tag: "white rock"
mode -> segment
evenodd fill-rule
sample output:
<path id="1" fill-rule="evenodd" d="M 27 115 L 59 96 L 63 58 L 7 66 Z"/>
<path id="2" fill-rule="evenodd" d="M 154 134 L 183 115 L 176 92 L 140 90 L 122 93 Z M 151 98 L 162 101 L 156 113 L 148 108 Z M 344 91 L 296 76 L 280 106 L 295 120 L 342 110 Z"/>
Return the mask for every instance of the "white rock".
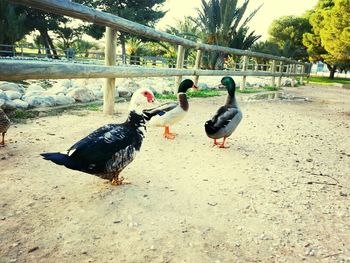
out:
<path id="1" fill-rule="evenodd" d="M 45 91 L 37 90 L 31 90 L 33 91 L 26 92 L 22 97 L 23 101 L 24 100 L 29 97 L 36 96 L 43 96 L 45 95 Z"/>
<path id="2" fill-rule="evenodd" d="M 45 90 L 43 87 L 36 83 L 33 83 L 29 85 L 26 90 L 26 93 L 33 91 L 40 91 L 44 92 Z"/>
<path id="3" fill-rule="evenodd" d="M 13 103 L 15 103 L 17 109 L 28 109 L 29 105 L 27 102 L 19 99 L 15 99 L 14 101 L 13 99 Z"/>
<path id="4" fill-rule="evenodd" d="M 96 100 L 96 98 L 93 92 L 90 90 L 86 88 L 77 88 L 79 89 L 74 89 L 67 93 L 67 96 L 69 96 L 75 99 L 75 101 L 80 102 L 87 102 L 91 101 Z"/>
<path id="5" fill-rule="evenodd" d="M 61 83 L 54 83 L 52 87 L 47 90 L 47 93 L 52 95 L 56 95 L 60 93 L 66 94 L 67 93 L 67 89 L 68 89 L 66 86 Z"/>
<path id="6" fill-rule="evenodd" d="M 5 92 L 5 93 L 9 99 L 13 100 L 18 99 L 20 99 L 22 97 L 22 93 L 18 91 L 8 90 L 6 91 Z"/>
<path id="7" fill-rule="evenodd" d="M 7 110 L 12 110 L 16 109 L 16 104 L 11 100 L 5 100 L 3 105 L 1 107 L 2 109 Z"/>
<path id="8" fill-rule="evenodd" d="M 55 105 L 55 101 L 53 97 L 52 96 L 42 95 L 37 95 L 39 96 L 35 96 L 25 97 L 24 100 L 25 101 L 29 104 L 29 107 L 48 107 L 53 106 Z"/>
<path id="9" fill-rule="evenodd" d="M 0 85 L 0 90 L 5 91 L 6 91 L 10 90 L 19 92 L 23 93 L 23 87 L 18 84 L 9 82 L 4 82 L 6 81 L 2 82 L 1 80 Z"/>
<path id="10" fill-rule="evenodd" d="M 131 79 L 126 79 L 128 78 L 120 80 L 116 84 L 117 90 L 123 88 L 123 89 L 128 91 L 132 93 L 133 93 L 138 89 L 140 88 L 140 85 L 133 80 Z"/>
<path id="11" fill-rule="evenodd" d="M 60 105 L 58 106 L 65 105 L 69 105 L 75 103 L 75 99 L 69 96 L 67 96 L 60 94 L 62 95 L 53 95 L 52 97 L 54 98 L 55 104 L 56 105 Z"/>
<path id="12" fill-rule="evenodd" d="M 64 79 L 62 80 L 58 80 L 57 83 L 54 84 L 54 85 L 66 87 L 67 89 L 73 86 L 73 81 L 68 79 Z"/>
<path id="13" fill-rule="evenodd" d="M 5 101 L 9 100 L 9 99 L 5 92 L 1 90 L 0 91 L 0 99 Z"/>

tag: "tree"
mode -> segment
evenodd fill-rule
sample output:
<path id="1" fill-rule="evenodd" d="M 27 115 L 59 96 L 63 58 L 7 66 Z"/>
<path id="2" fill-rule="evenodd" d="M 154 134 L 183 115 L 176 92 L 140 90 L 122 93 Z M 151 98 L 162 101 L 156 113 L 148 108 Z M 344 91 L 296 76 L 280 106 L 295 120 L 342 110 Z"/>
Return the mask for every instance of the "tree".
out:
<path id="1" fill-rule="evenodd" d="M 16 41 L 18 41 L 24 37 L 27 32 L 28 34 L 28 29 L 25 27 L 26 17 L 21 11 L 20 7 L 16 5 L 9 4 L 9 2 L 5 0 L 1 0 L 0 3 L 0 44 L 9 45 L 14 45 Z M 4 52 L 0 52 L 0 56 L 11 56 L 12 54 L 5 51 L 11 51 L 13 47 L 5 46 L 0 49 Z"/>
<path id="2" fill-rule="evenodd" d="M 270 39 L 269 39 L 272 43 L 276 43 L 278 45 L 279 49 L 283 51 L 281 55 L 297 60 L 301 60 L 306 61 L 308 58 L 308 54 L 306 48 L 303 44 L 303 34 L 306 33 L 311 32 L 311 26 L 309 22 L 307 17 L 283 16 L 273 21 L 269 28 Z"/>
<path id="3" fill-rule="evenodd" d="M 327 66 L 330 71 L 329 78 L 333 79 L 336 69 L 349 69 L 350 67 L 350 0 L 320 0 L 315 8 L 315 9 L 310 12 L 310 22 L 312 26 L 312 33 L 303 34 L 303 43 L 307 48 L 311 61 L 323 61 Z"/>
<path id="4" fill-rule="evenodd" d="M 77 0 L 76 2 L 84 4 L 105 12 L 117 15 L 123 18 L 145 25 L 153 27 L 157 21 L 164 16 L 166 12 L 160 10 L 160 8 L 166 0 L 137 0 L 139 1 L 131 0 L 101 0 L 97 1 L 91 0 Z M 85 28 L 85 32 L 95 38 L 99 39 L 103 36 L 104 28 L 99 26 L 94 25 L 90 25 Z M 126 38 L 131 36 L 130 34 L 123 32 L 118 32 L 119 42 L 121 44 L 122 54 L 123 58 L 125 58 L 126 50 Z"/>
<path id="5" fill-rule="evenodd" d="M 202 0 L 202 4 L 201 9 L 197 9 L 198 15 L 198 21 L 194 19 L 200 28 L 205 32 L 203 41 L 207 43 L 235 48 L 249 48 L 260 36 L 254 34 L 254 31 L 248 35 L 248 23 L 254 16 L 261 6 L 256 9 L 242 21 L 244 15 L 250 0 L 245 0 L 241 7 L 237 7 L 238 0 Z M 212 52 L 209 59 L 209 68 L 222 69 L 224 64 L 224 60 L 227 54 L 220 52 L 216 53 Z"/>

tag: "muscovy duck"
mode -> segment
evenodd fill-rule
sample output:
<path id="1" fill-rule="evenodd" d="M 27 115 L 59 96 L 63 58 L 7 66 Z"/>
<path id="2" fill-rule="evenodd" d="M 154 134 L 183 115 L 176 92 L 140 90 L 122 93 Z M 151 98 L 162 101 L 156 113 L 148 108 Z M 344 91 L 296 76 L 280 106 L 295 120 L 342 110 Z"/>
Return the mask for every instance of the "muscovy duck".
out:
<path id="1" fill-rule="evenodd" d="M 7 131 L 10 126 L 10 121 L 9 119 L 3 110 L 3 109 L 0 108 L 0 132 L 2 136 L 2 139 L 0 143 L 0 146 L 5 146 L 5 135 Z"/>
<path id="2" fill-rule="evenodd" d="M 227 90 L 228 92 L 225 105 L 219 108 L 215 115 L 209 120 L 205 123 L 205 130 L 208 137 L 214 139 L 214 145 L 217 145 L 221 148 L 225 148 L 225 142 L 226 138 L 232 134 L 239 124 L 242 118 L 242 113 L 238 106 L 235 96 L 235 84 L 234 80 L 230 77 L 227 76 L 222 78 L 221 83 Z M 222 144 L 216 141 L 221 138 L 223 138 Z"/>
<path id="3" fill-rule="evenodd" d="M 172 132 L 171 134 L 169 126 L 174 124 L 182 120 L 188 111 L 189 107 L 188 99 L 187 101 L 186 91 L 191 88 L 198 90 L 198 88 L 194 85 L 193 81 L 189 79 L 185 79 L 179 85 L 177 97 L 178 101 L 176 102 L 169 102 L 156 107 L 155 108 L 147 109 L 143 111 L 146 116 L 146 119 L 150 119 L 149 124 L 153 126 L 160 127 L 164 127 L 164 131 L 163 136 L 168 139 L 174 139 L 177 134 Z"/>
<path id="4" fill-rule="evenodd" d="M 143 130 L 145 130 L 145 119 L 142 112 L 149 104 L 154 102 L 154 96 L 151 90 L 144 88 L 136 90 L 131 99 L 129 110 L 129 115 L 126 121 L 120 124 L 108 124 L 101 127 L 76 143 L 68 149 L 67 153 L 41 153 L 45 160 L 50 160 L 59 165 L 63 165 L 70 169 L 76 170 L 95 175 L 104 179 L 110 180 L 113 185 L 118 185 L 123 184 L 124 177 L 119 178 L 119 173 L 130 163 L 134 160 L 136 152 L 140 150 L 144 135 Z"/>

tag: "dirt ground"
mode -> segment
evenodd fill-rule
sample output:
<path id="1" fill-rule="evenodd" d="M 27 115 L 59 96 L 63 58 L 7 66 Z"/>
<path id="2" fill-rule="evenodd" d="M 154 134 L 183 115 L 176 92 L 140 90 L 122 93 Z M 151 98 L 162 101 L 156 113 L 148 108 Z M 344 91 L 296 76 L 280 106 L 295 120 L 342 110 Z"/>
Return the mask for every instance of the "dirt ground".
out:
<path id="1" fill-rule="evenodd" d="M 41 159 L 39 153 L 65 150 L 78 140 L 103 124 L 122 121 L 126 118 L 127 103 L 116 104 L 117 114 L 108 118 L 100 112 L 83 111 L 66 113 L 60 116 L 43 117 L 24 124 L 13 125 L 8 132 L 8 145 L 0 150 L 0 262 L 210 262 L 350 262 L 350 90 L 334 87 L 308 85 L 303 87 L 284 89 L 288 93 L 309 98 L 313 101 L 245 101 L 246 95 L 237 94 L 244 117 L 240 125 L 228 142 L 231 148 L 221 149 L 214 147 L 204 131 L 204 123 L 224 101 L 223 97 L 190 100 L 190 112 L 183 121 L 171 128 L 180 135 L 173 141 L 162 139 L 162 129 L 149 127 L 141 150 L 135 160 L 124 170 L 123 176 L 133 184 L 115 187 L 94 176 L 70 170 Z"/>

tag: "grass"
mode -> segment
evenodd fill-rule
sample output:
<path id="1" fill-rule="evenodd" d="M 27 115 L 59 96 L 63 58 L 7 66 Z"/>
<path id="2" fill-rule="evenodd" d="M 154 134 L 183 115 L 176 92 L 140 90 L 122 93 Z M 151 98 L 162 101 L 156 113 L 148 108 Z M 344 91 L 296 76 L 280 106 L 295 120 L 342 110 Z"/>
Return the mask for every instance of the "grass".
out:
<path id="1" fill-rule="evenodd" d="M 216 90 L 202 89 L 204 90 L 195 91 L 191 91 L 187 93 L 187 96 L 190 97 L 208 97 L 219 96 L 223 94 L 223 92 L 221 91 Z M 177 98 L 176 94 L 165 94 L 167 95 L 159 94 L 155 94 L 156 99 L 165 100 L 176 100 Z"/>
<path id="2" fill-rule="evenodd" d="M 275 91 L 280 90 L 280 88 L 269 86 L 265 86 L 267 87 L 257 88 L 245 88 L 243 91 L 239 89 L 235 90 L 239 93 L 243 93 L 246 94 L 257 93 L 267 91 Z"/>
<path id="3" fill-rule="evenodd" d="M 339 78 L 329 79 L 328 77 L 314 76 L 310 76 L 309 81 L 310 83 L 325 84 L 333 84 L 337 83 L 342 84 L 350 84 L 350 79 L 344 78 Z"/>
<path id="4" fill-rule="evenodd" d="M 85 110 L 90 111 L 100 111 L 101 109 L 101 102 L 93 102 L 91 103 L 75 105 L 71 105 L 56 107 L 42 109 L 28 110 L 20 110 L 18 109 L 10 113 L 9 112 L 9 117 L 13 123 L 26 123 L 26 121 L 30 119 L 34 119 L 38 117 L 47 116 L 54 116 L 59 115 L 66 111 L 72 111 L 70 112 L 77 111 Z"/>

